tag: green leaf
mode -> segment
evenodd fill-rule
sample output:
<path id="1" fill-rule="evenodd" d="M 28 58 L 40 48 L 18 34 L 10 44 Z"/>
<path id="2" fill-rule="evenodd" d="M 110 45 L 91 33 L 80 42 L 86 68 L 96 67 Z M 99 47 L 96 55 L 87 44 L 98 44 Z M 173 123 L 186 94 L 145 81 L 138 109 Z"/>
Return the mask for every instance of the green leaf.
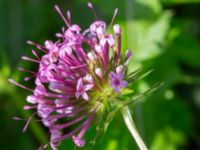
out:
<path id="1" fill-rule="evenodd" d="M 127 36 L 128 42 L 128 46 L 132 49 L 135 56 L 134 58 L 141 61 L 154 58 L 155 57 L 156 57 L 163 52 L 162 46 L 161 48 L 160 45 L 164 45 L 166 36 L 168 32 L 169 28 L 170 19 L 171 17 L 171 13 L 169 12 L 165 12 L 154 22 L 153 23 L 142 21 L 134 21 L 133 19 L 133 21 L 129 23 L 129 28 L 127 28 L 128 32 L 133 34 L 128 34 L 128 38 Z"/>
<path id="2" fill-rule="evenodd" d="M 187 4 L 196 3 L 200 3 L 200 0 L 161 0 L 161 3 L 162 1 L 164 5 L 168 5 L 177 4 Z"/>
<path id="3" fill-rule="evenodd" d="M 158 132 L 157 133 L 152 144 L 151 149 L 152 150 L 161 150 L 159 149 L 166 150 L 177 150 L 179 147 L 180 146 L 185 142 L 185 135 L 181 132 L 170 127 L 167 127 L 163 129 Z"/>

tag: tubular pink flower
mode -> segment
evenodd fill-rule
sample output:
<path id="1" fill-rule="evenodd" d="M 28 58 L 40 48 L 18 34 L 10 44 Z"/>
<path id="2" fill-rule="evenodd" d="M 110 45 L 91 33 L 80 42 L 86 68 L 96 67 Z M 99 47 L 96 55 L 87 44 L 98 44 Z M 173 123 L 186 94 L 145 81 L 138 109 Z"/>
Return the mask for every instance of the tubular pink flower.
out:
<path id="1" fill-rule="evenodd" d="M 112 35 L 108 34 L 110 35 L 104 35 L 104 37 L 100 39 L 100 44 L 103 46 L 105 46 L 107 42 L 109 45 L 109 46 L 113 46 L 115 41 Z"/>
<path id="2" fill-rule="evenodd" d="M 81 77 L 78 81 L 76 89 L 77 90 L 75 94 L 77 99 L 78 98 L 81 96 L 83 99 L 88 100 L 89 100 L 88 94 L 85 92 L 89 90 L 94 86 L 91 84 L 84 85 L 83 83 L 83 79 Z"/>
<path id="3" fill-rule="evenodd" d="M 96 21 L 90 25 L 90 32 L 95 35 L 96 34 L 98 36 L 100 36 L 104 34 L 106 29 L 106 26 L 105 22 L 101 21 Z"/>

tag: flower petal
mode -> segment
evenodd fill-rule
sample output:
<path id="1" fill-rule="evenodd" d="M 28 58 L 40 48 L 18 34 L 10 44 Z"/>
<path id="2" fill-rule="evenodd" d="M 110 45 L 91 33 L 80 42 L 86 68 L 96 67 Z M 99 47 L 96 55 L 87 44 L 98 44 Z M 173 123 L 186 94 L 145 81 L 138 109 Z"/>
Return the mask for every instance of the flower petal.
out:
<path id="1" fill-rule="evenodd" d="M 124 78 L 124 74 L 125 73 L 121 72 L 117 74 L 117 78 L 120 80 Z"/>
<path id="2" fill-rule="evenodd" d="M 84 90 L 87 91 L 91 89 L 94 85 L 92 84 L 86 84 L 88 85 L 84 85 Z"/>
<path id="3" fill-rule="evenodd" d="M 116 93 L 120 93 L 120 88 L 117 86 L 115 86 L 114 89 Z"/>
<path id="4" fill-rule="evenodd" d="M 88 94 L 85 92 L 81 93 L 81 94 L 83 98 L 84 99 L 88 101 L 89 99 Z"/>
<path id="5" fill-rule="evenodd" d="M 111 71 L 109 75 L 110 79 L 113 80 L 111 79 L 116 78 L 116 74 L 115 73 Z"/>
<path id="6" fill-rule="evenodd" d="M 80 97 L 81 93 L 80 92 L 76 92 L 75 95 L 77 99 Z"/>
<path id="7" fill-rule="evenodd" d="M 126 88 L 128 84 L 128 82 L 127 82 L 123 80 L 123 81 L 120 82 L 120 86 L 123 88 Z"/>
<path id="8" fill-rule="evenodd" d="M 83 88 L 83 82 L 82 78 L 80 78 L 77 83 L 77 91 L 78 91 Z"/>
<path id="9" fill-rule="evenodd" d="M 85 140 L 83 139 L 79 139 L 78 137 L 74 136 L 72 136 L 72 138 L 76 146 L 77 145 L 79 147 L 83 147 L 85 144 Z"/>

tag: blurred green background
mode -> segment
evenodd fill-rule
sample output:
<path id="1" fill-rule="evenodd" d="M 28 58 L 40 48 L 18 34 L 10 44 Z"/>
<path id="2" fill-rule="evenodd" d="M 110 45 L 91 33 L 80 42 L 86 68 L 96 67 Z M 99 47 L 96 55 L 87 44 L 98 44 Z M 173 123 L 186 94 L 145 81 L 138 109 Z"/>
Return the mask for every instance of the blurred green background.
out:
<path id="1" fill-rule="evenodd" d="M 131 106 L 132 115 L 143 138 L 146 143 L 151 150 L 196 150 L 200 149 L 200 47 L 200 0 L 95 0 L 91 0 L 100 19 L 104 20 L 109 24 L 115 8 L 119 7 L 119 13 L 114 22 L 122 25 L 123 43 L 123 50 L 130 48 L 133 52 L 133 58 L 130 64 L 130 70 L 134 70 L 139 67 L 143 66 L 145 72 L 151 69 L 155 70 L 146 78 L 137 84 L 137 90 L 142 92 L 152 86 L 155 82 L 159 81 L 164 82 L 163 86 L 153 94 L 143 99 L 135 105 Z M 69 9 L 72 13 L 72 22 L 80 24 L 84 30 L 94 19 L 93 15 L 87 7 L 87 0 L 0 0 L 0 130 L 0 150 L 34 150 L 38 148 L 41 143 L 46 143 L 48 136 L 47 130 L 41 126 L 40 122 L 32 122 L 26 133 L 22 133 L 22 129 L 25 123 L 24 121 L 14 121 L 12 116 L 18 116 L 22 118 L 27 118 L 33 112 L 21 110 L 25 102 L 26 95 L 31 94 L 26 91 L 12 85 L 7 82 L 8 78 L 13 78 L 21 83 L 33 86 L 33 84 L 24 82 L 23 78 L 26 74 L 21 73 L 16 69 L 21 66 L 31 69 L 37 67 L 30 63 L 24 63 L 19 59 L 23 55 L 29 55 L 32 47 L 26 45 L 26 40 L 30 39 L 42 43 L 47 39 L 55 40 L 54 34 L 59 31 L 64 24 L 53 8 L 54 4 L 58 4 L 64 11 Z M 91 130 L 87 135 L 87 143 L 83 150 L 133 150 L 138 148 L 124 124 L 122 116 L 118 115 L 111 123 L 106 134 L 102 138 L 97 140 L 96 145 L 90 145 L 90 141 L 95 133 Z M 74 146 L 70 139 L 61 144 L 60 150 L 74 149 Z"/>

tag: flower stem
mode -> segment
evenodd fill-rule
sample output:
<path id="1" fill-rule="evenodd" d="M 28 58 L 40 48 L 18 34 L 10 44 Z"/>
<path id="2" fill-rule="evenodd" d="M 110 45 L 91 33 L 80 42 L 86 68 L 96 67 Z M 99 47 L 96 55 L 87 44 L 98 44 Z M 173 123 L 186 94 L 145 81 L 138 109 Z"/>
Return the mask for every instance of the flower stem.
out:
<path id="1" fill-rule="evenodd" d="M 135 126 L 134 122 L 131 116 L 128 106 L 127 106 L 123 108 L 122 109 L 121 111 L 126 125 L 129 130 L 129 131 L 135 140 L 137 144 L 140 149 L 141 150 L 148 150 L 146 146 L 141 137 L 137 131 L 136 127 Z"/>

